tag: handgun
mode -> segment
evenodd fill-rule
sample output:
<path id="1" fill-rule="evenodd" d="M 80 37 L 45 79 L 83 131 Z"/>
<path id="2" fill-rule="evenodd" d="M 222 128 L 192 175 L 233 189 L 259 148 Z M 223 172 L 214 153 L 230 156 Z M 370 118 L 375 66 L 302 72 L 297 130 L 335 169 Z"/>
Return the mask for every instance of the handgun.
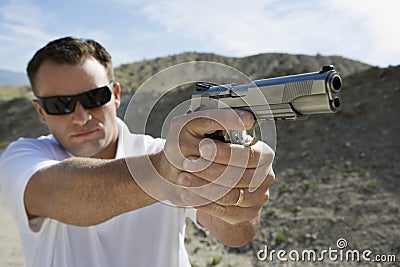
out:
<path id="1" fill-rule="evenodd" d="M 250 83 L 241 85 L 230 84 L 220 85 L 202 82 L 196 83 L 196 87 L 190 102 L 190 112 L 218 108 L 223 108 L 242 109 L 251 112 L 255 118 L 255 123 L 252 129 L 252 137 L 250 141 L 249 140 L 247 131 L 225 130 L 215 132 L 207 137 L 232 143 L 245 145 L 246 146 L 255 144 L 258 140 L 262 140 L 262 133 L 259 126 L 263 121 L 280 120 L 294 120 L 301 119 L 310 114 L 331 113 L 337 112 L 341 107 L 340 94 L 342 86 L 342 78 L 335 70 L 333 65 L 325 65 L 320 71 L 251 81 Z"/>

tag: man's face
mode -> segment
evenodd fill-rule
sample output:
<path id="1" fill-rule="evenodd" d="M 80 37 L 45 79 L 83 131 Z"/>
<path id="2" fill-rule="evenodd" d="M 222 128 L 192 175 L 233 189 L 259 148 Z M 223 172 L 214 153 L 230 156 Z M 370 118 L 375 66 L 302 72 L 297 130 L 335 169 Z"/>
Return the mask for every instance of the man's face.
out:
<path id="1" fill-rule="evenodd" d="M 62 146 L 68 151 L 77 156 L 103 158 L 113 158 L 115 155 L 118 136 L 118 128 L 116 120 L 116 110 L 120 104 L 120 88 L 117 83 L 114 87 L 114 93 L 110 101 L 104 105 L 93 109 L 85 109 L 78 100 L 76 104 L 75 109 L 72 113 L 64 115 L 49 115 L 42 109 L 36 101 L 33 101 L 34 106 L 39 115 L 41 121 L 46 124 L 49 129 Z M 45 61 L 39 68 L 35 78 L 35 86 L 40 97 L 67 95 L 74 95 L 85 92 L 89 90 L 109 84 L 106 70 L 99 62 L 94 59 L 89 57 L 77 65 L 57 64 L 51 61 Z"/>

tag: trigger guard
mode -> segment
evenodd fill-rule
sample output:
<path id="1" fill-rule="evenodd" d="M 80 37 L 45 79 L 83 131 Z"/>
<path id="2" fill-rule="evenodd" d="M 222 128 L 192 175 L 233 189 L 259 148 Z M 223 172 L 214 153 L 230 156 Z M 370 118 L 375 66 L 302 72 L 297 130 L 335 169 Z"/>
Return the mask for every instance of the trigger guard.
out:
<path id="1" fill-rule="evenodd" d="M 252 136 L 252 140 L 248 146 L 251 146 L 255 144 L 260 140 L 261 140 L 261 133 L 259 125 L 257 121 L 256 121 L 253 126 L 252 129 L 253 134 Z"/>

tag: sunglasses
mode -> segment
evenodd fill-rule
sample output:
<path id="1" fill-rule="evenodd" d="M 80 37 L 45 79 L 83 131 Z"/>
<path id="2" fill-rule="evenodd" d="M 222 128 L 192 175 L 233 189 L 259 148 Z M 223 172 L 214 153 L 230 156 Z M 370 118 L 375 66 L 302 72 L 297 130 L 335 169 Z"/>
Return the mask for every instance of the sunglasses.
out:
<path id="1" fill-rule="evenodd" d="M 95 88 L 83 93 L 75 95 L 63 96 L 37 97 L 37 101 L 47 114 L 52 115 L 62 115 L 69 114 L 74 112 L 77 101 L 86 109 L 91 109 L 99 107 L 109 102 L 111 98 L 114 87 L 114 83 L 112 82 L 104 87 Z"/>

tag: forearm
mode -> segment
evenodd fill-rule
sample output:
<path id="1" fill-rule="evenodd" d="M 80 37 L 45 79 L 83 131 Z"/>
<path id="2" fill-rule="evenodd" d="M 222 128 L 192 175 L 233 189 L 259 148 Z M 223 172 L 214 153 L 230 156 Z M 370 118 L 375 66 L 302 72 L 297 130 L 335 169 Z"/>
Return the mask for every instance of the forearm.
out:
<path id="1" fill-rule="evenodd" d="M 32 216 L 38 216 L 52 218 L 65 223 L 82 226 L 94 225 L 105 221 L 120 214 L 147 206 L 155 203 L 156 201 L 142 190 L 133 179 L 124 159 L 110 160 L 103 160 L 88 158 L 71 158 L 50 167 L 41 170 L 33 176 L 27 186 L 25 193 L 25 204 L 28 214 Z M 136 161 L 136 165 L 140 165 L 142 158 L 130 158 L 129 160 Z M 150 183 L 153 177 L 149 177 Z"/>
<path id="2" fill-rule="evenodd" d="M 255 235 L 257 231 L 259 225 L 260 219 L 260 214 L 256 217 L 244 222 L 235 224 L 231 224 L 220 219 L 216 217 L 206 213 L 198 210 L 197 215 L 198 223 L 199 223 L 206 228 L 215 236 L 217 240 L 225 245 L 232 247 L 240 247 L 246 245 Z"/>

